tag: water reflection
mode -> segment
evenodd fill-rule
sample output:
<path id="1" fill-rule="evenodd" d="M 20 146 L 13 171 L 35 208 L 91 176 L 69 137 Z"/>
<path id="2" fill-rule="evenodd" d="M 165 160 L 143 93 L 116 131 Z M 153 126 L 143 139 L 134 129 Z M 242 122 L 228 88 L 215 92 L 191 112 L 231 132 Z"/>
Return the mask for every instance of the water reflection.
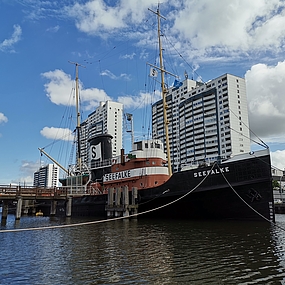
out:
<path id="1" fill-rule="evenodd" d="M 161 220 L 153 221 L 143 220 L 127 220 L 69 228 L 30 232 L 6 233 L 0 233 L 1 264 L 0 275 L 1 284 L 176 284 L 278 284 L 285 279 L 285 265 L 284 250 L 285 232 L 279 228 L 274 227 L 269 224 L 255 222 L 181 221 Z M 29 218 L 21 220 L 19 227 L 57 224 L 63 221 L 46 218 L 40 219 Z M 285 229 L 285 216 L 277 215 L 277 224 Z M 70 219 L 69 223 L 77 223 L 81 220 Z M 8 220 L 6 227 L 12 227 Z"/>

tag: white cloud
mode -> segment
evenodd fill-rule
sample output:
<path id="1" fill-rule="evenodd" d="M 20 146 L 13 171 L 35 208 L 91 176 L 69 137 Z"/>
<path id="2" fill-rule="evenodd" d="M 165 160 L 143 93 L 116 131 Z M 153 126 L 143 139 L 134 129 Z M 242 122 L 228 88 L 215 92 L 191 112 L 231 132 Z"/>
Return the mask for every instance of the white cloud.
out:
<path id="1" fill-rule="evenodd" d="M 56 70 L 43 73 L 42 76 L 50 81 L 44 85 L 48 98 L 54 103 L 58 105 L 75 105 L 74 94 L 74 82 L 71 78 L 71 76 L 65 73 L 61 70 Z M 84 89 L 83 83 L 79 81 L 80 96 L 82 105 L 85 110 L 93 110 L 98 106 L 100 102 L 110 100 L 115 100 L 107 95 L 105 91 L 101 89 L 93 88 Z M 141 93 L 137 96 L 132 96 L 128 95 L 124 96 L 119 96 L 117 101 L 123 103 L 125 108 L 143 108 L 145 104 L 150 104 L 161 98 L 159 93 L 156 93 L 154 97 L 147 93 Z M 130 80 L 127 74 L 122 74 L 118 77 L 108 70 L 106 70 L 100 74 L 109 77 L 114 80 L 122 79 L 126 80 Z"/>
<path id="2" fill-rule="evenodd" d="M 161 95 L 160 92 L 157 92 L 153 95 L 146 93 L 141 92 L 141 93 L 135 96 L 128 95 L 122 96 L 118 96 L 118 99 L 113 99 L 107 95 L 105 91 L 101 89 L 93 88 L 84 89 L 83 84 L 80 80 L 79 85 L 81 102 L 84 107 L 85 111 L 94 110 L 98 106 L 100 102 L 104 102 L 108 100 L 114 100 L 124 104 L 124 108 L 142 108 L 146 105 L 149 105 L 161 99 Z M 75 105 L 74 94 L 74 81 L 70 78 L 72 77 L 61 70 L 57 69 L 56 70 L 43 73 L 42 76 L 50 81 L 44 85 L 47 97 L 54 103 L 58 105 Z M 114 75 L 113 73 L 108 70 L 106 70 L 100 74 L 110 77 L 112 79 L 117 80 L 122 78 L 129 81 L 129 77 L 125 74 L 122 74 L 119 76 Z M 57 132 L 57 128 L 49 128 L 45 127 L 41 132 L 43 136 L 50 138 L 54 138 L 54 134 Z"/>
<path id="3" fill-rule="evenodd" d="M 69 130 L 71 129 L 64 128 L 46 127 L 44 127 L 40 132 L 42 136 L 43 136 L 49 139 L 58 139 L 68 141 L 73 141 L 74 139 L 73 131 Z"/>
<path id="4" fill-rule="evenodd" d="M 263 64 L 255 64 L 251 69 L 246 72 L 245 77 L 247 85 L 247 92 L 249 111 L 250 128 L 260 137 L 272 142 L 283 141 L 284 143 L 285 126 L 284 122 L 285 118 L 285 102 L 284 98 L 285 94 L 284 92 L 285 80 L 285 61 L 279 63 L 275 66 L 270 66 Z"/>
<path id="5" fill-rule="evenodd" d="M 33 185 L 33 176 L 34 172 L 38 170 L 40 166 L 40 164 L 38 160 L 37 162 L 24 160 L 24 161 L 21 162 L 20 171 L 20 172 L 22 176 L 16 180 L 17 179 L 11 180 L 12 185 L 13 184 L 19 185 L 19 182 L 22 186 L 23 184 L 28 185 Z"/>
<path id="6" fill-rule="evenodd" d="M 274 54 L 284 52 L 285 30 L 285 4 L 284 0 L 261 0 L 257 1 L 239 0 L 232 1 L 224 0 L 217 1 L 201 0 L 168 0 L 160 5 L 161 14 L 166 17 L 167 21 L 163 21 L 162 29 L 165 34 L 184 57 L 188 57 L 188 60 L 196 59 L 200 62 L 225 61 L 229 58 L 235 58 L 240 59 L 246 56 L 256 57 L 260 55 L 259 52 L 270 52 Z M 148 7 L 156 11 L 157 0 L 123 0 L 109 1 L 103 0 L 75 1 L 67 6 L 68 1 L 60 2 L 24 0 L 22 4 L 28 7 L 26 11 L 31 19 L 39 19 L 43 17 L 49 17 L 70 18 L 75 21 L 75 25 L 80 31 L 105 38 L 112 37 L 123 40 L 127 37 L 136 40 L 136 44 L 149 48 L 155 41 L 155 34 L 156 16 L 149 12 Z M 56 31 L 60 26 L 51 28 Z"/>
<path id="7" fill-rule="evenodd" d="M 60 29 L 59 25 L 57 25 L 52 27 L 51 27 L 46 30 L 49 32 L 55 33 Z"/>
<path id="8" fill-rule="evenodd" d="M 4 123 L 8 122 L 8 118 L 2 113 L 0 113 L 0 123 Z"/>
<path id="9" fill-rule="evenodd" d="M 124 79 L 125 80 L 130 80 L 131 78 L 131 76 L 127 74 L 123 73 L 118 76 L 117 76 L 110 71 L 109 70 L 105 70 L 101 72 L 100 75 L 109 77 L 110 78 L 114 80 Z"/>
<path id="10" fill-rule="evenodd" d="M 102 0 L 93 0 L 83 4 L 77 3 L 71 7 L 66 7 L 65 11 L 67 14 L 75 19 L 77 28 L 82 31 L 91 34 L 99 34 L 103 32 L 108 32 L 115 33 L 118 29 L 122 29 L 127 28 L 129 23 L 136 24 L 140 24 L 144 18 L 148 8 L 154 5 L 157 5 L 157 1 L 153 0 L 140 0 L 132 1 L 126 0 L 116 1 L 113 6 L 109 6 Z M 101 36 L 105 36 L 102 33 Z"/>
<path id="11" fill-rule="evenodd" d="M 6 39 L 1 43 L 0 44 L 0 51 L 5 51 L 14 52 L 14 45 L 21 39 L 22 31 L 21 27 L 18 25 L 13 25 L 14 31 L 11 37 L 7 39 Z"/>
<path id="12" fill-rule="evenodd" d="M 271 152 L 271 158 L 272 166 L 276 167 L 282 170 L 284 170 L 285 168 L 285 162 L 284 164 L 285 158 L 285 150 L 278 150 L 274 152 Z"/>
<path id="13" fill-rule="evenodd" d="M 28 0 L 20 0 L 21 4 L 23 7 L 22 12 L 26 14 L 26 18 L 30 20 L 35 21 L 45 18 L 50 17 L 55 18 L 53 17 L 58 16 L 62 18 L 62 12 L 63 8 L 62 7 L 62 3 L 65 1 L 48 1 Z"/>
<path id="14" fill-rule="evenodd" d="M 161 99 L 161 97 L 160 92 L 156 92 L 153 96 L 152 94 L 148 93 L 141 92 L 139 95 L 135 96 L 128 96 L 130 95 L 123 96 L 119 96 L 117 101 L 123 104 L 124 104 L 124 108 L 143 108 L 148 105 L 150 106 L 153 103 Z"/>
<path id="15" fill-rule="evenodd" d="M 283 28 L 285 24 L 284 1 L 278 0 L 264 1 L 250 1 L 244 0 L 234 1 L 222 0 L 218 1 L 198 0 L 186 1 L 183 8 L 172 12 L 172 16 L 174 20 L 174 24 L 173 28 L 182 41 L 196 51 L 197 54 L 212 54 L 219 55 L 236 53 L 243 54 L 254 52 L 257 50 L 271 50 L 275 52 L 275 49 L 283 46 L 285 31 Z"/>
<path id="16" fill-rule="evenodd" d="M 50 81 L 44 85 L 47 96 L 52 102 L 58 105 L 75 105 L 75 85 L 74 80 L 71 79 L 71 76 L 65 73 L 61 70 L 57 70 L 46 72 L 41 75 Z M 80 98 L 82 105 L 86 110 L 90 110 L 94 106 L 98 106 L 99 102 L 109 100 L 111 99 L 105 92 L 104 90 L 95 88 L 84 89 L 83 83 L 79 80 L 79 86 Z"/>
<path id="17" fill-rule="evenodd" d="M 283 0 L 274 0 L 268 1 L 264 0 L 256 1 L 241 0 L 237 1 L 219 0 L 221 1 L 193 0 L 186 1 L 180 0 L 170 0 L 160 5 L 161 12 L 167 19 L 161 30 L 168 30 L 164 34 L 170 38 L 176 48 L 191 58 L 196 57 L 205 60 L 219 58 L 247 56 L 248 54 L 255 55 L 257 51 L 270 51 L 274 53 L 282 50 L 285 38 L 285 32 L 283 28 L 285 24 L 285 4 Z M 149 22 L 155 22 L 155 16 L 149 12 L 148 7 L 156 11 L 157 1 L 153 0 L 136 0 L 132 1 L 124 0 L 109 2 L 101 0 L 93 0 L 83 4 L 77 3 L 73 6 L 65 7 L 66 13 L 76 21 L 77 28 L 83 32 L 100 36 L 104 38 L 118 33 L 122 39 L 126 36 L 137 40 L 138 44 L 149 47 L 153 37 L 149 34 L 149 30 L 154 28 Z"/>
<path id="18" fill-rule="evenodd" d="M 120 56 L 120 58 L 125 59 L 135 59 L 133 58 L 137 55 L 134 53 L 130 54 L 127 54 Z"/>

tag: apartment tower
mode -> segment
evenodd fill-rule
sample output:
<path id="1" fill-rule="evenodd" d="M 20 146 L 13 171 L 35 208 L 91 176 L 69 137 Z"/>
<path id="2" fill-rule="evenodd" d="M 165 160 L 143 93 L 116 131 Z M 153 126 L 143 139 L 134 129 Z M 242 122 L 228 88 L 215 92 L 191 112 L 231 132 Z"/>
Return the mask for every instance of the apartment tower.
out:
<path id="1" fill-rule="evenodd" d="M 187 78 L 182 82 L 175 82 L 174 86 L 168 89 L 166 98 L 169 133 L 171 160 L 174 172 L 180 170 L 184 165 L 188 165 L 192 163 L 212 162 L 221 159 L 225 159 L 237 154 L 251 151 L 250 147 L 247 100 L 246 95 L 245 79 L 229 74 L 225 74 L 206 83 L 198 82 Z M 165 143 L 163 109 L 162 99 L 153 105 L 152 110 L 152 119 L 153 137 L 161 140 Z"/>
<path id="2" fill-rule="evenodd" d="M 95 136 L 101 134 L 109 134 L 113 136 L 112 143 L 112 155 L 116 156 L 120 155 L 120 151 L 123 145 L 122 139 L 123 129 L 123 104 L 117 102 L 109 101 L 104 102 L 100 102 L 100 104 L 95 111 L 88 115 L 88 118 L 81 124 L 80 137 L 80 152 L 83 163 L 84 162 L 88 165 L 90 161 L 89 156 L 89 145 L 88 141 Z"/>

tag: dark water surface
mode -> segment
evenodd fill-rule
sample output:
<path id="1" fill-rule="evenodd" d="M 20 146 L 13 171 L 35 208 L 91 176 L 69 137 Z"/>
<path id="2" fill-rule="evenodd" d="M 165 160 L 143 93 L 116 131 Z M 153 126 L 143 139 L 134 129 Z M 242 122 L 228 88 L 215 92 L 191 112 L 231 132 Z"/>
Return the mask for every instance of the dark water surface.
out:
<path id="1" fill-rule="evenodd" d="M 188 221 L 166 220 L 125 220 L 67 228 L 49 229 L 37 231 L 0 233 L 0 284 L 102 284 L 280 284 L 285 284 L 285 231 L 268 223 L 227 221 Z M 6 225 L 2 224 L 1 229 L 24 228 L 53 225 L 64 223 L 76 223 L 88 221 L 87 219 L 78 219 L 62 220 L 45 217 L 24 217 L 16 224 L 14 216 L 9 215 Z M 277 225 L 285 229 L 285 215 L 276 215 Z"/>

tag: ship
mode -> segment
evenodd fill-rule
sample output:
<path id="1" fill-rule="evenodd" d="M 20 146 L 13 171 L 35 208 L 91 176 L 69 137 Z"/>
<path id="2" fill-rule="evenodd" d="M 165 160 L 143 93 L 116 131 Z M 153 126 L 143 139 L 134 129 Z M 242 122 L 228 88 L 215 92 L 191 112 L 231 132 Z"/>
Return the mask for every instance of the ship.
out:
<path id="1" fill-rule="evenodd" d="M 68 199 L 64 202 L 58 201 L 57 206 L 57 214 L 73 216 L 96 216 L 102 218 L 133 217 L 156 218 L 205 219 L 256 220 L 275 222 L 270 153 L 269 147 L 254 152 L 242 153 L 226 159 L 221 158 L 212 163 L 200 162 L 184 166 L 179 171 L 172 173 L 168 133 L 166 97 L 167 92 L 164 82 L 164 69 L 161 60 L 158 68 L 161 74 L 162 100 L 163 98 L 166 145 L 166 154 L 162 141 L 154 138 L 132 142 L 132 150 L 127 154 L 122 148 L 120 156 L 112 157 L 112 136 L 108 134 L 101 134 L 90 138 L 88 142 L 91 161 L 89 165 L 82 165 L 79 152 L 77 156 L 77 165 L 71 170 L 64 169 L 68 176 L 60 180 L 63 188 L 67 190 Z M 158 16 L 158 31 L 160 31 L 160 13 L 158 8 L 157 11 L 150 10 Z M 159 39 L 160 59 L 162 59 L 162 47 Z M 79 136 L 80 123 L 78 114 L 77 132 Z M 76 72 L 76 79 L 78 82 L 78 72 Z M 45 154 L 44 149 L 39 150 Z M 41 211 L 47 211 L 43 207 Z"/>

